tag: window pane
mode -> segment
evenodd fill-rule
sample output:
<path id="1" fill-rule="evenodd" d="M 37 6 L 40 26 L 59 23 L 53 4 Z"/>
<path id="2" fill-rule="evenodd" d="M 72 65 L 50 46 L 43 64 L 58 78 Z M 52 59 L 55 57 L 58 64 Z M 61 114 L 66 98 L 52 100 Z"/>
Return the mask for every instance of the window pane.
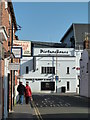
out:
<path id="1" fill-rule="evenodd" d="M 43 67 L 41 67 L 41 73 L 43 73 Z"/>
<path id="2" fill-rule="evenodd" d="M 50 68 L 50 74 L 54 73 L 53 72 L 53 70 L 51 66 Z"/>
<path id="3" fill-rule="evenodd" d="M 47 74 L 51 73 L 50 72 L 49 69 L 51 68 L 47 67 Z"/>
<path id="4" fill-rule="evenodd" d="M 26 66 L 26 74 L 28 74 L 29 70 L 28 66 Z"/>
<path id="5" fill-rule="evenodd" d="M 69 82 L 67 82 L 67 91 L 69 91 Z"/>
<path id="6" fill-rule="evenodd" d="M 53 67 L 53 74 L 55 74 L 55 67 Z"/>
<path id="7" fill-rule="evenodd" d="M 67 74 L 69 74 L 69 67 L 67 67 Z"/>
<path id="8" fill-rule="evenodd" d="M 46 71 L 46 67 L 44 67 L 43 72 L 45 75 Z"/>

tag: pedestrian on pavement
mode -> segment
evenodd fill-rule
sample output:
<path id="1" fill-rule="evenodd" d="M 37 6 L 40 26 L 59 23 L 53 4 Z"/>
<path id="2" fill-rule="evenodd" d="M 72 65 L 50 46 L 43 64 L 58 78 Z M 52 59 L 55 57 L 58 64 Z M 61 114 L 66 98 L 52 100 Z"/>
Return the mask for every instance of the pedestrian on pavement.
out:
<path id="1" fill-rule="evenodd" d="M 29 84 L 28 80 L 26 83 L 26 87 L 25 94 L 26 104 L 28 104 L 30 102 L 32 108 L 32 94 L 31 89 L 29 85 Z"/>
<path id="2" fill-rule="evenodd" d="M 19 93 L 19 103 L 22 104 L 23 104 L 24 97 L 25 91 L 25 87 L 22 82 L 23 81 L 20 81 L 18 87 L 17 86 L 17 90 Z"/>

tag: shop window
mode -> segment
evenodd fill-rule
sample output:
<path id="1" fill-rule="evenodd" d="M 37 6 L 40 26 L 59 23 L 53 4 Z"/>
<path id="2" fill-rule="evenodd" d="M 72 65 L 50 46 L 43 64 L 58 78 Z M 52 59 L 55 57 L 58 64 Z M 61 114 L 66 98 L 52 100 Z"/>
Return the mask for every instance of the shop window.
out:
<path id="1" fill-rule="evenodd" d="M 41 92 L 43 90 L 47 91 L 45 90 L 50 91 L 54 91 L 55 89 L 55 82 L 41 82 Z"/>

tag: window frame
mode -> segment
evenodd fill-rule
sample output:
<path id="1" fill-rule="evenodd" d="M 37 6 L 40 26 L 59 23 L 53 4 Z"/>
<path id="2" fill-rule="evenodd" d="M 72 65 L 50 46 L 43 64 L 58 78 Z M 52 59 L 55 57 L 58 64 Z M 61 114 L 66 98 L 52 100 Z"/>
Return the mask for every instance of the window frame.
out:
<path id="1" fill-rule="evenodd" d="M 42 65 L 41 70 L 41 74 L 55 74 L 55 67 L 43 67 Z"/>

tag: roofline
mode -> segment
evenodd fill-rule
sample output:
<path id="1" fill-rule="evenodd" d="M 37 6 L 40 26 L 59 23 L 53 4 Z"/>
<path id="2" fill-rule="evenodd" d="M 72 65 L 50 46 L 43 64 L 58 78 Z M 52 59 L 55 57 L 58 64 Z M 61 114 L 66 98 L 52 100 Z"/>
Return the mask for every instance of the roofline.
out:
<path id="1" fill-rule="evenodd" d="M 74 26 L 77 25 L 87 25 L 89 23 L 72 23 L 71 25 L 64 35 L 61 39 L 60 42 L 63 42 L 64 39 L 73 27 L 74 30 Z"/>
<path id="2" fill-rule="evenodd" d="M 46 44 L 50 43 L 48 44 L 52 43 L 57 44 L 63 44 L 59 42 L 54 42 L 46 41 L 42 42 L 44 41 L 31 40 L 24 39 L 26 40 L 22 39 L 19 39 L 19 41 L 25 41 L 35 43 L 48 43 Z"/>
<path id="3" fill-rule="evenodd" d="M 71 24 L 71 25 L 64 35 L 61 39 L 60 42 L 64 42 L 63 41 L 66 36 L 70 31 L 73 27 L 73 24 Z"/>
<path id="4" fill-rule="evenodd" d="M 14 24 L 17 31 L 17 25 L 15 15 L 12 2 L 9 1 L 8 4 L 9 8 L 10 6 L 10 11 L 12 15 L 12 21 Z"/>
<path id="5" fill-rule="evenodd" d="M 59 42 L 54 42 L 46 41 L 42 42 L 44 41 L 37 41 L 31 40 L 32 43 L 41 43 L 54 44 L 63 44 Z"/>

